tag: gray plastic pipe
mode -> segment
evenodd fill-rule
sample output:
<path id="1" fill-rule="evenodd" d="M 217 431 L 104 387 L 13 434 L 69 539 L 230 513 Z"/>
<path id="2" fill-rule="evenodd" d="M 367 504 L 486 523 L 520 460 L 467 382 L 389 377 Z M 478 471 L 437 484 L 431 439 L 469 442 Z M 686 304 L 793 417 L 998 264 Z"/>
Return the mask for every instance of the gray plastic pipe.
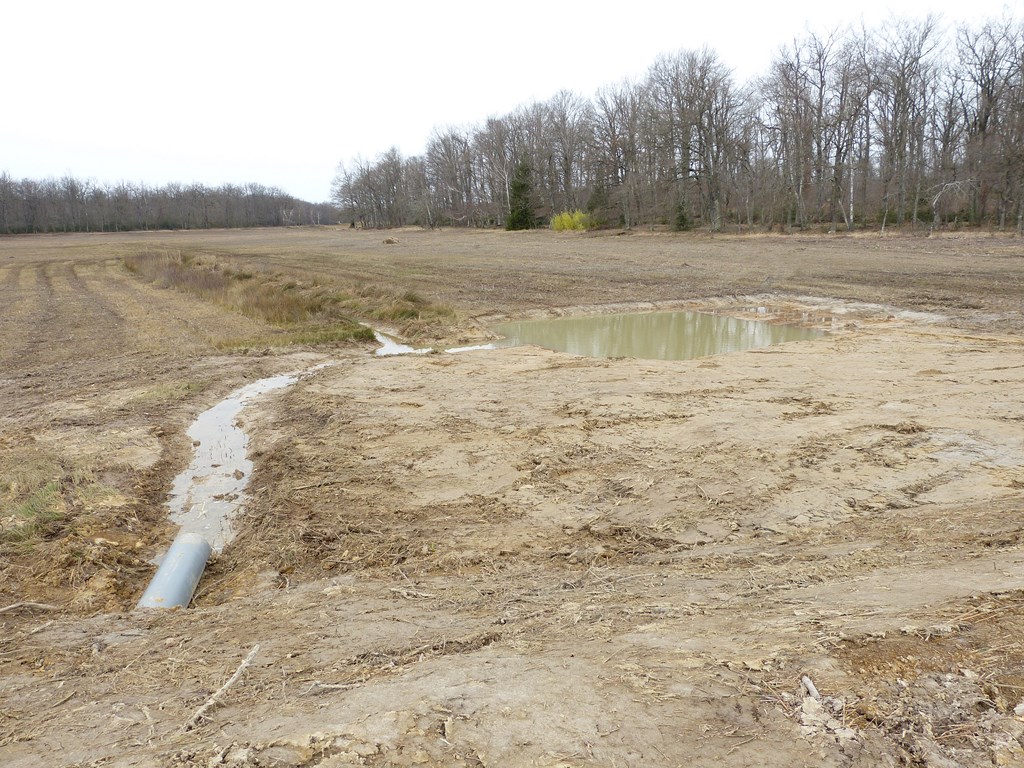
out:
<path id="1" fill-rule="evenodd" d="M 200 534 L 181 532 L 172 543 L 152 580 L 137 604 L 137 608 L 163 608 L 186 607 L 190 602 L 212 550 L 211 545 Z"/>

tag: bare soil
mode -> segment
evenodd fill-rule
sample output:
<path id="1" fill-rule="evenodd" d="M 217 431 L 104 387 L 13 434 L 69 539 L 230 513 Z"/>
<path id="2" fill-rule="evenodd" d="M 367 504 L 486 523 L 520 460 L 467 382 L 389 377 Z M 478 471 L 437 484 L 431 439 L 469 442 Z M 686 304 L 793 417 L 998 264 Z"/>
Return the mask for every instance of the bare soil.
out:
<path id="1" fill-rule="evenodd" d="M 404 231 L 390 234 L 326 229 L 21 237 L 0 240 L 0 475 L 0 557 L 0 753 L 6 766 L 692 766 L 1024 766 L 1024 248 L 1018 239 L 994 235 L 803 237 Z M 225 349 L 224 341 L 266 338 L 270 329 L 230 311 L 138 280 L 123 269 L 123 256 L 153 248 L 202 250 L 247 269 L 275 270 L 299 279 L 362 281 L 406 288 L 457 310 L 453 325 L 418 327 L 418 344 L 467 344 L 487 339 L 487 324 L 498 318 L 677 307 L 809 324 L 829 331 L 820 339 L 684 362 L 582 358 L 529 348 L 377 359 L 363 346 Z M 250 379 L 334 363 L 243 412 L 255 467 L 239 535 L 210 566 L 191 609 L 160 612 L 131 610 L 174 532 L 162 504 L 173 476 L 189 463 L 187 427 L 195 415 Z M 59 515 L 32 537 L 15 539 L 19 484 L 49 472 L 60 491 Z"/>

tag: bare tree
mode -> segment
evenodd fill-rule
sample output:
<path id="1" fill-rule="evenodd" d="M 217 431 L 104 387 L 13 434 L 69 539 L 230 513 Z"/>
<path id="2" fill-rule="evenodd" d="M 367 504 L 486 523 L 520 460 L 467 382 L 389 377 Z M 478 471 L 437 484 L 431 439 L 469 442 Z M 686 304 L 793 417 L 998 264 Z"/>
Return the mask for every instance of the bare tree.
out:
<path id="1" fill-rule="evenodd" d="M 929 82 L 937 73 L 932 57 L 938 43 L 935 17 L 929 16 L 915 23 L 904 19 L 893 19 L 875 56 L 874 65 L 876 80 L 872 95 L 872 114 L 878 133 L 882 153 L 880 159 L 882 189 L 883 217 L 881 227 L 884 231 L 891 210 L 897 224 L 909 219 L 916 224 L 922 199 L 921 190 L 923 184 L 926 116 L 929 109 Z"/>
<path id="2" fill-rule="evenodd" d="M 428 179 L 433 190 L 439 214 L 452 225 L 468 226 L 475 223 L 473 219 L 476 213 L 475 180 L 475 165 L 473 161 L 472 138 L 469 129 L 449 127 L 435 130 L 428 141 L 425 158 Z"/>
<path id="3" fill-rule="evenodd" d="M 979 219 L 986 215 L 990 198 L 996 196 L 998 223 L 1003 227 L 1014 197 L 1019 201 L 1017 171 L 1018 125 L 1021 102 L 1020 82 L 1022 63 L 1022 25 L 1007 16 L 999 20 L 988 21 L 976 29 L 964 27 L 959 30 L 957 44 L 962 70 L 969 87 L 964 93 L 963 107 L 967 133 L 967 165 L 975 181 L 974 218 Z"/>
<path id="4" fill-rule="evenodd" d="M 1010 17 L 959 31 L 955 48 L 944 44 L 946 33 L 932 15 L 919 21 L 891 18 L 878 27 L 805 34 L 779 49 L 764 77 L 738 88 L 728 67 L 709 49 L 658 56 L 642 80 L 601 88 L 591 100 L 563 90 L 544 102 L 524 104 L 508 114 L 488 118 L 482 125 L 434 130 L 421 157 L 403 158 L 395 153 L 355 164 L 340 177 L 337 198 L 353 218 L 378 227 L 412 221 L 472 226 L 502 225 L 508 216 L 512 171 L 522 157 L 530 167 L 540 215 L 585 206 L 600 218 L 626 227 L 701 224 L 715 232 L 731 220 L 747 226 L 854 228 L 858 224 L 917 224 L 925 217 L 932 228 L 970 204 L 969 219 L 1006 225 L 1013 215 L 1024 229 L 1024 45 L 1021 24 Z M 45 193 L 32 198 L 36 219 Z"/>
<path id="5" fill-rule="evenodd" d="M 622 225 L 628 228 L 636 223 L 639 215 L 638 204 L 640 138 L 639 134 L 641 89 L 639 85 L 626 81 L 617 86 L 600 89 L 595 100 L 593 160 L 594 186 L 607 194 L 608 208 L 602 214 L 615 210 Z"/>
<path id="6" fill-rule="evenodd" d="M 557 93 L 547 102 L 548 118 L 551 124 L 551 138 L 556 174 L 552 179 L 556 188 L 553 196 L 553 210 L 570 210 L 579 208 L 587 187 L 586 169 L 587 151 L 592 142 L 592 107 L 590 103 L 572 92 L 563 90 Z"/>

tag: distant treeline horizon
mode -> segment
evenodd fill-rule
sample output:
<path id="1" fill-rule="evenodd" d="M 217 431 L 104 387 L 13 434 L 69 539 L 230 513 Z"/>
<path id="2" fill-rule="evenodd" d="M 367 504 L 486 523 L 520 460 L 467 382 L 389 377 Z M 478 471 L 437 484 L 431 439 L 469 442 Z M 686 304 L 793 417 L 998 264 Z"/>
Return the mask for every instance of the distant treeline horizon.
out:
<path id="1" fill-rule="evenodd" d="M 395 147 L 370 160 L 358 157 L 340 166 L 332 187 L 332 203 L 308 203 L 275 188 L 253 183 L 235 185 L 100 183 L 71 177 L 19 180 L 0 172 L 0 234 L 209 228 L 348 223 L 365 227 L 503 226 L 508 222 L 514 176 L 528 167 L 535 220 L 542 223 L 565 211 L 587 210 L 591 222 L 606 226 L 768 230 L 819 226 L 832 230 L 894 226 L 990 226 L 1024 233 L 1024 22 L 1007 12 L 1002 18 L 945 30 L 932 15 L 918 21 L 893 19 L 875 28 L 847 28 L 823 36 L 810 33 L 779 49 L 766 74 L 739 86 L 714 50 L 684 50 L 658 57 L 642 78 L 601 88 L 591 100 L 567 90 L 476 125 L 434 128 L 421 155 L 404 157 Z"/>
<path id="2" fill-rule="evenodd" d="M 919 20 L 893 18 L 873 28 L 852 27 L 826 35 L 808 34 L 779 49 L 766 74 L 740 86 L 713 50 L 684 50 L 657 58 L 641 79 L 601 88 L 591 100 L 567 90 L 475 125 L 434 128 L 421 155 L 404 157 L 395 147 L 370 160 L 359 157 L 340 165 L 331 191 L 345 221 L 366 226 L 503 226 L 508 221 L 513 181 L 523 162 L 530 168 L 534 209 L 540 222 L 579 208 L 606 225 L 762 229 L 972 225 L 1024 230 L 1024 23 L 1008 11 L 1000 18 L 947 30 L 932 16 Z"/>
<path id="3" fill-rule="evenodd" d="M 13 178 L 6 173 L 0 173 L 0 234 L 75 232 L 102 232 L 144 230 L 222 228 L 332 224 L 338 221 L 337 207 L 327 203 L 311 203 L 297 199 L 277 188 L 254 183 L 210 187 L 200 184 L 169 184 L 157 186 L 125 182 L 102 184 L 69 176 L 39 180 Z"/>

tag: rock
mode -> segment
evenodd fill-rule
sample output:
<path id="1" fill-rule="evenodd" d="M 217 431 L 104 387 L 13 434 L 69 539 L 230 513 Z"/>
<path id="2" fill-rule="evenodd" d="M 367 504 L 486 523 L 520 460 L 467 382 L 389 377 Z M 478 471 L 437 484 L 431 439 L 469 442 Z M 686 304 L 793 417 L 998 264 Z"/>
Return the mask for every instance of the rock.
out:
<path id="1" fill-rule="evenodd" d="M 817 700 L 807 695 L 803 700 L 801 706 L 801 722 L 806 725 L 817 725 L 824 721 L 825 716 L 822 710 L 821 703 Z"/>

